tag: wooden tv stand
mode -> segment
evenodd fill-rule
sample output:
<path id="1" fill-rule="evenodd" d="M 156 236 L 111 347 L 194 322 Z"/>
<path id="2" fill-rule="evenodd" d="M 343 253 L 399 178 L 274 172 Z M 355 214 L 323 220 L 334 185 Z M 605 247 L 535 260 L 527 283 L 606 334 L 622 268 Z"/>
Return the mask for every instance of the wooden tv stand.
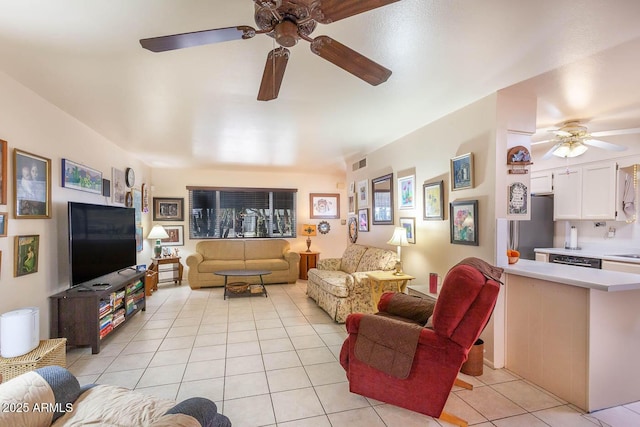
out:
<path id="1" fill-rule="evenodd" d="M 147 309 L 144 292 L 144 271 L 124 270 L 106 275 L 54 295 L 50 296 L 51 312 L 51 320 L 50 333 L 51 338 L 67 338 L 67 346 L 91 346 L 93 355 L 99 353 L 102 339 L 116 331 L 139 311 Z"/>

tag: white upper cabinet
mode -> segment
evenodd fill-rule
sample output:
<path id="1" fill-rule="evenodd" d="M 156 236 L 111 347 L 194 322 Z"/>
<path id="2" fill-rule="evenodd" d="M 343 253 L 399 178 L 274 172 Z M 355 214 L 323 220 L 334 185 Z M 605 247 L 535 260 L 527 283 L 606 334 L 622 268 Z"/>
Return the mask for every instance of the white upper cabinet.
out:
<path id="1" fill-rule="evenodd" d="M 617 164 L 613 162 L 604 162 L 591 165 L 577 166 L 554 171 L 553 181 L 554 199 L 554 220 L 616 220 L 616 202 Z"/>
<path id="2" fill-rule="evenodd" d="M 550 169 L 546 171 L 531 172 L 530 185 L 530 193 L 536 195 L 549 194 L 553 194 L 553 173 Z"/>

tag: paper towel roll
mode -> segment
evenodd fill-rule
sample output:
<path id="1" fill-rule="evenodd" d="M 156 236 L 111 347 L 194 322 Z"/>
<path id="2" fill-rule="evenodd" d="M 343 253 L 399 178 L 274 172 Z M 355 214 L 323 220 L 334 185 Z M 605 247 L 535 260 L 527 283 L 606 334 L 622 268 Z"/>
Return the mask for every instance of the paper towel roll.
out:
<path id="1" fill-rule="evenodd" d="M 578 248 L 577 237 L 577 230 L 575 226 L 572 226 L 570 232 L 570 246 L 569 244 L 570 249 L 576 249 Z"/>
<path id="2" fill-rule="evenodd" d="M 39 342 L 39 308 L 35 307 L 29 307 L 8 312 L 0 315 L 0 354 L 3 358 L 18 357 L 30 352 L 38 346 Z"/>

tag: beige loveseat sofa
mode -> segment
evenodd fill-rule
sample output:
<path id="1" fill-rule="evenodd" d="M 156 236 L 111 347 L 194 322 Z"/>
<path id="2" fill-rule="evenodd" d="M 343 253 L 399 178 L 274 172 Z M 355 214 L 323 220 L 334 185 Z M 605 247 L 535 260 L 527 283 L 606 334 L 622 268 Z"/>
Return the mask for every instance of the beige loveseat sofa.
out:
<path id="1" fill-rule="evenodd" d="M 215 271 L 228 270 L 269 270 L 273 274 L 263 275 L 264 283 L 295 283 L 299 274 L 299 253 L 290 251 L 290 244 L 287 240 L 281 239 L 231 240 L 222 239 L 197 242 L 196 252 L 188 256 L 186 260 L 188 268 L 188 281 L 191 288 L 211 287 L 224 285 L 224 277 L 215 275 Z M 256 276 L 242 277 L 242 281 L 253 283 L 259 283 L 260 279 Z"/>
<path id="2" fill-rule="evenodd" d="M 345 251 L 341 258 L 334 258 L 320 259 L 316 268 L 309 269 L 308 275 L 307 294 L 338 323 L 344 323 L 348 314 L 355 312 L 372 313 L 376 311 L 372 301 L 370 281 L 366 274 L 368 272 L 394 269 L 396 261 L 396 255 L 394 251 L 360 245 L 352 244 Z M 387 290 L 391 291 L 397 289 L 393 283 Z"/>

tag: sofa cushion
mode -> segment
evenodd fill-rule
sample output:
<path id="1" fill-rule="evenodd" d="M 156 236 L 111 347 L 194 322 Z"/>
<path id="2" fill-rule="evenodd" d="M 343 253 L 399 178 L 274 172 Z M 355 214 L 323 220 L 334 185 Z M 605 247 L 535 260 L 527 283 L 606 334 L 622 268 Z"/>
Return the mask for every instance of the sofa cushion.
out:
<path id="1" fill-rule="evenodd" d="M 341 267 L 340 267 L 342 271 L 350 274 L 357 271 L 358 266 L 363 255 L 367 251 L 367 247 L 365 246 L 354 244 L 350 244 L 347 248 L 342 256 Z"/>
<path id="2" fill-rule="evenodd" d="M 196 247 L 196 251 L 202 254 L 205 260 L 245 260 L 244 251 L 245 245 L 244 241 L 238 240 L 219 240 L 214 242 L 199 242 Z"/>
<path id="3" fill-rule="evenodd" d="M 242 260 L 235 259 L 237 260 L 206 260 L 199 264 L 198 269 L 198 273 L 213 273 L 217 271 L 224 270 L 239 270 L 237 269 L 245 270 L 245 262 Z"/>
<path id="4" fill-rule="evenodd" d="M 274 240 L 246 240 L 245 243 L 244 253 L 242 258 L 246 260 L 267 259 L 275 259 L 279 258 L 282 259 L 284 252 L 288 250 L 290 246 L 288 241 L 279 239 Z"/>
<path id="5" fill-rule="evenodd" d="M 279 259 L 247 259 L 245 262 L 246 269 L 251 270 L 266 270 L 275 271 L 288 270 L 290 266 L 288 262 L 281 258 Z"/>
<path id="6" fill-rule="evenodd" d="M 396 257 L 396 253 L 392 251 L 379 248 L 368 247 L 360 259 L 360 260 L 355 271 L 362 272 L 380 270 L 390 270 L 395 267 Z"/>
<path id="7" fill-rule="evenodd" d="M 350 275 L 342 271 L 320 270 L 314 269 L 314 271 L 309 270 L 309 280 L 312 280 L 319 285 L 322 290 L 337 297 L 344 298 L 349 297 L 349 291 L 348 284 L 353 283 L 353 277 Z"/>

